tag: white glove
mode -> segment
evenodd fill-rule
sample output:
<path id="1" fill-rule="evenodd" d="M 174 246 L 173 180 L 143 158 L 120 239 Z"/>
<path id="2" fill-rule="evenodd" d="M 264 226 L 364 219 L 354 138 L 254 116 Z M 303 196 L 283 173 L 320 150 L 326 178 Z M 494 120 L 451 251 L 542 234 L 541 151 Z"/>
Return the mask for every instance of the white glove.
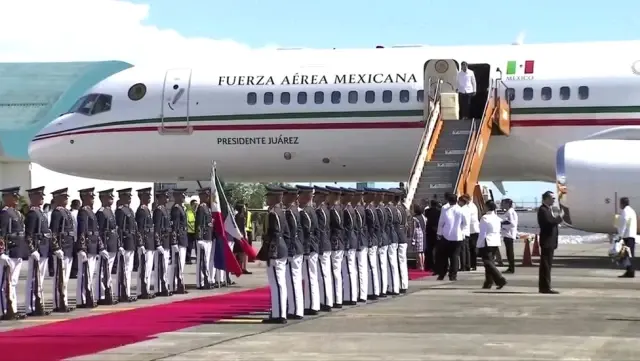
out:
<path id="1" fill-rule="evenodd" d="M 0 254 L 0 261 L 5 262 L 5 263 L 9 261 L 10 259 L 6 254 L 2 254 L 1 256 Z"/>
<path id="2" fill-rule="evenodd" d="M 32 253 L 31 253 L 30 257 L 35 260 L 38 261 L 40 260 L 40 255 L 38 251 L 37 250 Z"/>
<path id="3" fill-rule="evenodd" d="M 53 251 L 54 256 L 55 256 L 60 259 L 64 259 L 64 254 L 62 250 L 58 250 L 54 252 Z"/>
<path id="4" fill-rule="evenodd" d="M 121 247 L 117 250 L 122 254 L 124 254 L 125 251 L 123 247 Z"/>
<path id="5" fill-rule="evenodd" d="M 156 250 L 157 252 L 163 254 L 164 256 L 165 251 L 163 247 L 161 246 L 157 247 Z"/>
<path id="6" fill-rule="evenodd" d="M 174 253 L 179 251 L 179 246 L 177 245 L 172 245 L 171 248 Z"/>
<path id="7" fill-rule="evenodd" d="M 102 258 L 108 259 L 109 257 L 109 252 L 107 250 L 103 250 L 101 251 L 100 252 L 100 256 L 104 257 Z"/>
<path id="8" fill-rule="evenodd" d="M 145 254 L 146 250 L 146 248 L 144 247 L 139 247 L 138 250 L 139 254 Z"/>
<path id="9" fill-rule="evenodd" d="M 81 263 L 87 261 L 87 256 L 86 252 L 82 251 L 79 251 L 78 254 L 78 262 Z"/>

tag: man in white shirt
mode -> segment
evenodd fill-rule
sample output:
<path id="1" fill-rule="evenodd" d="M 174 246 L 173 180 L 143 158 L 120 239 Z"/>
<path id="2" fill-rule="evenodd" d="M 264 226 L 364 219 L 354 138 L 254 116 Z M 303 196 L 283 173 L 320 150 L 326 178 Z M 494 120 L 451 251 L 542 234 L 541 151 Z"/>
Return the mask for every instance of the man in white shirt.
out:
<path id="1" fill-rule="evenodd" d="M 459 271 L 470 271 L 470 246 L 469 242 L 470 232 L 470 210 L 469 205 L 470 197 L 466 194 L 460 197 L 465 202 L 465 206 L 461 206 L 465 220 L 465 225 L 463 228 L 463 234 L 464 238 L 461 247 Z"/>
<path id="2" fill-rule="evenodd" d="M 477 90 L 475 74 L 472 70 L 468 69 L 468 65 L 464 60 L 461 64 L 461 69 L 458 73 L 457 78 L 457 88 L 459 104 L 459 119 L 472 119 L 471 108 L 471 101 Z"/>
<path id="3" fill-rule="evenodd" d="M 464 237 L 463 229 L 466 227 L 466 221 L 465 212 L 460 208 L 466 204 L 462 198 L 458 201 L 457 196 L 450 194 L 447 196 L 448 208 L 443 207 L 438 226 L 438 235 L 442 240 L 441 245 L 437 252 L 437 257 L 440 265 L 438 268 L 438 280 L 443 280 L 447 272 L 445 264 L 449 262 L 449 267 L 448 271 L 450 281 L 457 281 L 458 259 Z"/>
<path id="4" fill-rule="evenodd" d="M 471 196 L 465 194 L 465 198 L 468 204 L 467 206 L 469 214 L 469 233 L 470 233 L 468 242 L 469 256 L 469 263 L 464 265 L 463 269 L 467 271 L 475 271 L 477 267 L 477 251 L 476 253 L 477 242 L 480 230 L 479 226 L 480 222 L 479 211 Z"/>
<path id="5" fill-rule="evenodd" d="M 517 237 L 518 216 L 513 206 L 513 201 L 507 198 L 502 201 L 502 205 L 503 209 L 507 209 L 503 222 L 502 231 L 503 241 L 505 245 L 507 259 L 508 261 L 508 269 L 503 273 L 515 273 L 514 241 Z"/>
<path id="6" fill-rule="evenodd" d="M 622 275 L 618 277 L 622 278 L 635 278 L 635 270 L 633 264 L 633 259 L 635 255 L 635 238 L 637 234 L 637 217 L 636 212 L 630 206 L 628 197 L 622 197 L 619 202 L 621 210 L 618 220 L 618 234 L 623 240 L 625 244 L 630 250 L 631 253 L 630 258 L 630 262 L 626 269 L 626 272 Z"/>

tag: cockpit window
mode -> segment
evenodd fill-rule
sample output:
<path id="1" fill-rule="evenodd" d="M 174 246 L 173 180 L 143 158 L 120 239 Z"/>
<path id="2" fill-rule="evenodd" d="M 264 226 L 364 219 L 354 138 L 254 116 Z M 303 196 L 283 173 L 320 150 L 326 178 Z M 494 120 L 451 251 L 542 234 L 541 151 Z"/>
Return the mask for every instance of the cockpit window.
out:
<path id="1" fill-rule="evenodd" d="M 68 113 L 78 113 L 86 115 L 92 115 L 101 113 L 109 111 L 111 109 L 112 97 L 111 95 L 103 94 L 88 94 L 88 95 L 81 97 L 71 108 Z"/>

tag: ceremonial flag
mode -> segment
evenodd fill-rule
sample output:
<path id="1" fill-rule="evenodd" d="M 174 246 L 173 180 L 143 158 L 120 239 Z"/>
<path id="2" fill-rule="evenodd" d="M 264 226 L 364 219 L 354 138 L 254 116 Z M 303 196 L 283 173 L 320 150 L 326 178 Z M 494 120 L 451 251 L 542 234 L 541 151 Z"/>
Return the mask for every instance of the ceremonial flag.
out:
<path id="1" fill-rule="evenodd" d="M 215 236 L 214 247 L 215 251 L 214 256 L 214 267 L 238 276 L 242 275 L 242 269 L 237 260 L 229 243 L 226 221 L 228 215 L 222 213 L 220 193 L 226 202 L 222 189 L 218 187 L 219 181 L 216 174 L 215 162 L 212 167 L 211 184 L 211 201 L 212 221 L 214 229 L 214 238 Z M 228 205 L 224 207 L 228 212 Z"/>

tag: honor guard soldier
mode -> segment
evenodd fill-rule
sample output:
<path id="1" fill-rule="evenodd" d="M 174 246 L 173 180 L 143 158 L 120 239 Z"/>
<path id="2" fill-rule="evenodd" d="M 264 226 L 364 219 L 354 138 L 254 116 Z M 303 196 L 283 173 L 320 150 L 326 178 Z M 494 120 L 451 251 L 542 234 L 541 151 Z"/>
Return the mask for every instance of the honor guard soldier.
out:
<path id="1" fill-rule="evenodd" d="M 386 294 L 388 286 L 388 250 L 390 242 L 388 231 L 387 223 L 390 222 L 389 217 L 389 212 L 385 210 L 385 206 L 383 199 L 385 191 L 381 189 L 377 189 L 375 195 L 376 213 L 376 217 L 378 221 L 379 232 L 378 239 L 378 270 L 380 282 L 380 292 L 379 297 L 386 297 Z"/>
<path id="2" fill-rule="evenodd" d="M 68 283 L 70 276 L 73 259 L 74 243 L 76 233 L 73 216 L 67 208 L 69 195 L 68 194 L 68 188 L 64 188 L 52 192 L 53 200 L 56 206 L 51 214 L 50 223 L 50 227 L 52 234 L 52 240 L 51 242 L 54 259 L 54 312 L 70 312 L 74 309 L 68 305 Z"/>
<path id="3" fill-rule="evenodd" d="M 155 278 L 156 282 L 155 289 L 156 295 L 166 297 L 171 295 L 169 284 L 169 279 L 168 275 L 171 244 L 171 240 L 172 228 L 170 215 L 166 205 L 168 200 L 169 194 L 169 190 L 156 190 L 156 207 L 153 212 L 153 221 L 155 232 L 155 236 L 156 250 L 154 259 L 155 271 Z"/>
<path id="4" fill-rule="evenodd" d="M 215 278 L 216 285 L 219 287 L 224 279 L 219 271 L 215 268 L 214 259 L 215 248 L 213 246 L 213 232 L 212 215 L 210 207 L 211 197 L 211 188 L 203 188 L 198 191 L 200 202 L 197 208 L 195 218 L 196 244 L 196 285 L 198 289 L 212 289 L 212 278 Z"/>
<path id="5" fill-rule="evenodd" d="M 105 248 L 106 253 L 102 252 L 99 262 L 95 294 L 99 305 L 111 305 L 119 303 L 114 296 L 114 292 L 111 271 L 114 266 L 115 260 L 119 252 L 119 241 L 115 215 L 112 209 L 114 198 L 113 193 L 114 189 L 109 189 L 98 192 L 101 203 L 101 207 L 96 213 L 99 234 Z"/>
<path id="6" fill-rule="evenodd" d="M 390 244 L 388 248 L 388 286 L 387 293 L 393 295 L 398 295 L 400 287 L 398 261 L 398 247 L 399 237 L 398 233 L 400 222 L 399 213 L 393 201 L 394 191 L 389 189 L 385 190 L 384 197 L 386 204 L 385 208 L 388 213 L 387 224 L 387 230 L 390 240 Z"/>
<path id="7" fill-rule="evenodd" d="M 78 271 L 76 290 L 76 303 L 78 308 L 92 308 L 97 306 L 97 302 L 95 290 L 99 275 L 97 268 L 99 261 L 102 257 L 108 257 L 108 253 L 104 248 L 103 242 L 100 236 L 97 218 L 93 211 L 94 200 L 95 196 L 94 191 L 95 187 L 79 190 L 82 205 L 77 214 L 77 229 L 76 248 L 78 251 Z"/>
<path id="8" fill-rule="evenodd" d="M 184 270 L 186 259 L 186 250 L 188 245 L 187 228 L 187 218 L 184 206 L 185 195 L 186 189 L 173 189 L 174 205 L 170 212 L 172 227 L 171 263 L 169 267 L 169 283 L 172 293 L 183 294 L 187 293 L 184 282 Z"/>
<path id="9" fill-rule="evenodd" d="M 30 255 L 28 261 L 28 268 L 25 299 L 25 308 L 28 316 L 45 316 L 51 312 L 46 311 L 43 289 L 43 284 L 47 268 L 48 258 L 50 250 L 51 233 L 48 218 L 40 208 L 44 202 L 44 186 L 27 190 L 30 202 L 30 207 L 25 219 L 25 236 Z"/>
<path id="10" fill-rule="evenodd" d="M 125 188 L 117 191 L 119 199 L 119 205 L 115 212 L 116 223 L 119 234 L 120 244 L 120 258 L 118 261 L 118 268 L 117 279 L 118 281 L 117 294 L 119 302 L 135 302 L 137 298 L 131 295 L 131 283 L 133 267 L 138 236 L 138 230 L 134 212 L 130 207 L 132 192 L 132 188 Z"/>
<path id="11" fill-rule="evenodd" d="M 405 193 L 404 189 L 394 189 L 394 203 L 395 201 L 399 221 L 396 227 L 396 232 L 398 235 L 398 254 L 397 258 L 398 262 L 399 284 L 399 292 L 402 294 L 406 293 L 408 288 L 408 276 L 407 253 L 407 249 L 408 245 L 407 240 L 407 229 L 413 229 L 408 223 L 410 218 L 408 211 L 404 204 Z"/>
<path id="12" fill-rule="evenodd" d="M 4 253 L 0 257 L 1 261 L 0 276 L 4 298 L 2 300 L 2 320 L 11 320 L 22 319 L 26 315 L 18 313 L 17 295 L 16 290 L 22 265 L 22 259 L 28 257 L 24 229 L 24 218 L 20 212 L 16 209 L 19 199 L 20 186 L 1 190 L 4 207 L 0 212 L 0 239 L 4 240 Z"/>
<path id="13" fill-rule="evenodd" d="M 284 190 L 276 186 L 266 186 L 266 202 L 269 208 L 265 224 L 264 241 L 261 252 L 261 260 L 266 260 L 268 264 L 267 274 L 271 300 L 271 313 L 268 319 L 263 320 L 263 323 L 283 324 L 287 323 L 286 317 L 287 309 L 287 294 L 286 275 L 288 251 L 290 240 L 290 235 L 286 217 L 281 205 Z"/>
<path id="14" fill-rule="evenodd" d="M 341 188 L 327 186 L 326 188 L 329 192 L 327 197 L 327 201 L 329 208 L 329 216 L 330 236 L 332 252 L 331 255 L 331 265 L 333 278 L 334 294 L 335 297 L 334 308 L 342 308 L 343 298 L 342 264 L 344 260 L 344 253 L 345 245 L 343 239 L 344 235 L 343 220 L 343 211 L 340 205 L 340 197 L 342 193 Z"/>
<path id="15" fill-rule="evenodd" d="M 354 207 L 354 228 L 357 240 L 356 259 L 358 293 L 357 298 L 357 302 L 366 302 L 368 293 L 368 250 L 369 244 L 368 235 L 365 228 L 365 216 L 366 210 L 364 206 L 363 195 L 364 191 L 355 189 L 350 189 L 352 193 L 352 198 L 351 202 Z"/>
<path id="16" fill-rule="evenodd" d="M 286 274 L 288 309 L 287 318 L 292 319 L 302 319 L 304 315 L 304 296 L 302 278 L 302 265 L 304 258 L 304 250 L 302 241 L 303 233 L 297 202 L 298 198 L 298 189 L 294 187 L 284 186 L 283 203 L 285 210 L 285 215 L 290 234 L 290 241 L 288 249 L 288 269 Z"/>
<path id="17" fill-rule="evenodd" d="M 316 206 L 316 214 L 318 221 L 318 225 L 315 237 L 318 242 L 318 266 L 319 276 L 318 281 L 319 285 L 320 307 L 321 311 L 328 312 L 332 310 L 334 303 L 334 297 L 333 280 L 331 264 L 331 255 L 330 224 L 329 210 L 325 202 L 329 191 L 325 187 L 314 186 L 314 202 Z"/>
<path id="18" fill-rule="evenodd" d="M 303 273 L 304 292 L 304 315 L 317 315 L 320 308 L 320 298 L 318 276 L 318 258 L 319 246 L 317 236 L 318 221 L 316 211 L 311 204 L 314 188 L 310 186 L 299 186 L 297 188 L 299 192 L 298 199 L 300 210 L 300 222 L 302 230 L 301 237 L 304 253 L 304 257 L 302 269 Z"/>
<path id="19" fill-rule="evenodd" d="M 380 227 L 377 216 L 377 212 L 375 203 L 376 195 L 376 190 L 371 188 L 366 188 L 364 193 L 365 211 L 365 217 L 364 226 L 368 241 L 368 249 L 367 253 L 368 263 L 368 275 L 367 298 L 369 300 L 377 300 L 380 294 L 380 279 L 378 265 L 379 265 L 378 252 L 378 248 L 380 232 Z"/>
<path id="20" fill-rule="evenodd" d="M 343 304 L 348 305 L 357 305 L 358 289 L 356 255 L 358 243 L 355 228 L 355 212 L 351 202 L 353 192 L 346 188 L 342 188 L 341 205 L 342 203 L 342 215 L 344 234 L 343 232 L 344 252 L 345 256 L 342 265 L 343 293 L 344 300 Z"/>
<path id="21" fill-rule="evenodd" d="M 151 291 L 151 274 L 153 270 L 153 264 L 156 250 L 156 239 L 154 229 L 154 224 L 153 219 L 149 205 L 151 201 L 151 187 L 137 190 L 138 196 L 140 201 L 140 205 L 136 211 L 135 216 L 138 232 L 138 252 L 139 262 L 137 295 L 138 299 L 150 299 L 156 297 Z"/>

